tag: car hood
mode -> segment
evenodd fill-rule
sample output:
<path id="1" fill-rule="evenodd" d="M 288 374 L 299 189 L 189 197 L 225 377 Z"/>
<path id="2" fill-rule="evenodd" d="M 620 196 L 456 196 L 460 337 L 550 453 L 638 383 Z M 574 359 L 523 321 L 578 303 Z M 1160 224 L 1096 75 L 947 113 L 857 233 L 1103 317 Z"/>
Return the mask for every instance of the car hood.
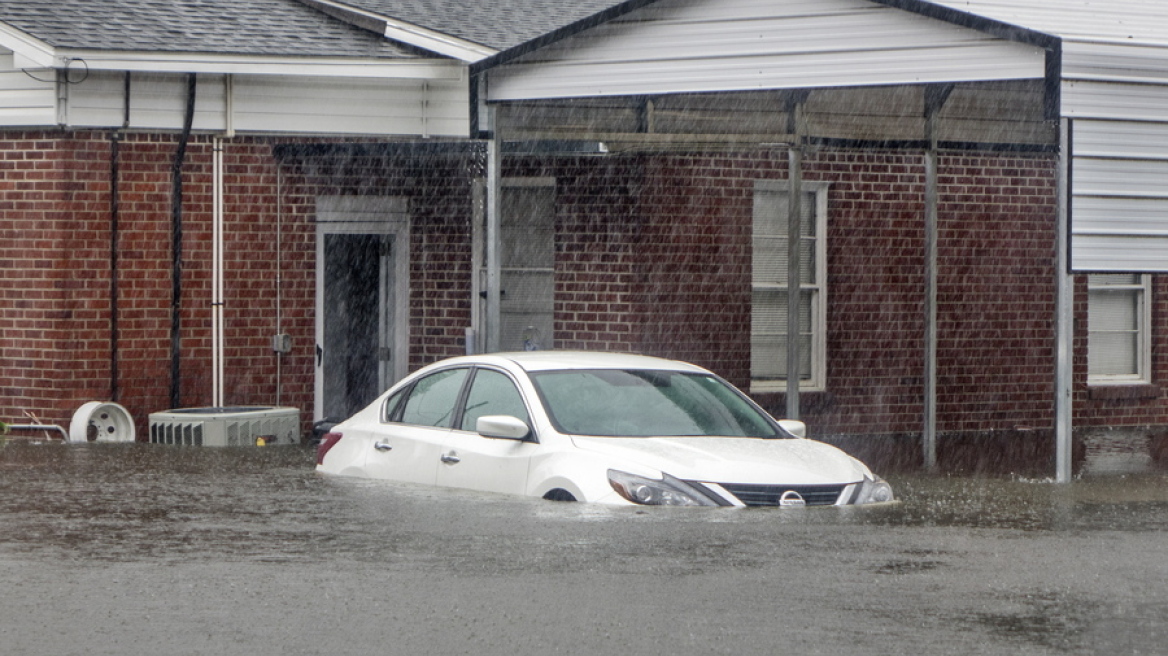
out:
<path id="1" fill-rule="evenodd" d="M 773 439 L 718 437 L 690 437 L 626 438 L 574 436 L 573 441 L 578 449 L 604 456 L 616 468 L 639 466 L 654 469 L 681 479 L 723 483 L 758 484 L 824 485 L 854 483 L 870 473 L 861 463 L 835 447 L 809 439 Z"/>

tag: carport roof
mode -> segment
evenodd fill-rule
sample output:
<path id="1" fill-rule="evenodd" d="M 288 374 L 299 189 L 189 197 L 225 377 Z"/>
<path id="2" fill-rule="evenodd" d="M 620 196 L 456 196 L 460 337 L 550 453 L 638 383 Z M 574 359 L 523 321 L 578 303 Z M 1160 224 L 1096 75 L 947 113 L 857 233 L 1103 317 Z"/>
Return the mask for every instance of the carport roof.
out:
<path id="1" fill-rule="evenodd" d="M 869 0 L 874 2 L 1018 40 L 1045 45 L 1053 39 L 1133 45 L 1168 46 L 1168 4 L 1157 0 L 997 0 Z M 660 0 L 481 0 L 470 5 L 454 0 L 301 0 L 347 6 L 408 23 L 488 47 L 503 55 L 483 63 L 488 67 L 544 44 L 604 22 L 609 18 L 655 3 Z"/>
<path id="2" fill-rule="evenodd" d="M 411 58 L 425 55 L 416 47 L 444 53 L 430 38 L 411 39 L 409 32 L 388 32 L 359 18 L 382 18 L 483 48 L 476 53 L 455 56 L 471 62 L 489 57 L 478 68 L 488 67 L 643 6 L 654 4 L 658 0 L 479 0 L 471 4 L 458 0 L 182 0 L 171 2 L 155 0 L 0 0 L 0 31 L 6 26 L 54 48 L 167 53 L 190 52 L 245 55 L 386 58 Z M 1168 4 L 1157 0 L 989 0 L 869 0 L 882 4 L 948 21 L 1032 42 L 1055 38 L 1073 41 L 1168 47 Z M 329 6 L 342 11 L 327 13 Z M 346 7 L 356 13 L 345 16 Z"/>
<path id="3" fill-rule="evenodd" d="M 912 0 L 876 0 L 893 6 L 931 4 L 1074 41 L 1115 41 L 1133 45 L 1168 45 L 1168 4 L 1160 0 L 1012 0 L 931 0 L 927 2 Z"/>

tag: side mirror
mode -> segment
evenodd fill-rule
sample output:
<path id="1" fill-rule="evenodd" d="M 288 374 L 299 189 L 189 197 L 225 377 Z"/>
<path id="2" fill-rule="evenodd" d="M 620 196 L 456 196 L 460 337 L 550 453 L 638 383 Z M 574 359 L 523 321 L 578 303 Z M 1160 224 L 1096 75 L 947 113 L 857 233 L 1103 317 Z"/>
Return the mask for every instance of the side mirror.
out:
<path id="1" fill-rule="evenodd" d="M 804 422 L 796 420 L 787 419 L 783 419 L 778 421 L 781 428 L 786 432 L 793 436 L 800 438 L 806 438 L 806 426 Z"/>
<path id="2" fill-rule="evenodd" d="M 480 416 L 476 422 L 476 431 L 483 437 L 519 440 L 524 440 L 530 435 L 531 431 L 528 425 L 523 421 L 513 416 L 501 415 Z"/>

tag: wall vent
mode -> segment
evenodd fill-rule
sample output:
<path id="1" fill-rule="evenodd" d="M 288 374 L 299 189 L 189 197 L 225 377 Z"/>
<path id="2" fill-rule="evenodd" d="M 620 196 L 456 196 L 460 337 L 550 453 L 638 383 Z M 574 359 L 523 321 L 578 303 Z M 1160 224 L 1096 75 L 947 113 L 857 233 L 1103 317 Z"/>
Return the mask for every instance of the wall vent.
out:
<path id="1" fill-rule="evenodd" d="M 203 408 L 174 409 L 149 414 L 150 443 L 195 446 L 262 446 L 280 444 L 299 444 L 300 415 L 298 407 L 207 407 Z"/>

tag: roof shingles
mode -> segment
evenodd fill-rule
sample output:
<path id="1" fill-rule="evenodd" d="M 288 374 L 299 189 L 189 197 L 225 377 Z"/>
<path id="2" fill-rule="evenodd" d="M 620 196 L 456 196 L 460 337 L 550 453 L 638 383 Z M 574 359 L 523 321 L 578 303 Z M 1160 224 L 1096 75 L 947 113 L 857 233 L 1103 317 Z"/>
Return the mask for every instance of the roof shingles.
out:
<path id="1" fill-rule="evenodd" d="M 478 0 L 474 3 L 463 0 L 343 0 L 344 4 L 382 16 L 396 19 L 502 51 L 522 44 L 622 4 L 625 0 Z"/>
<path id="2" fill-rule="evenodd" d="M 0 21 L 58 48 L 116 51 L 179 52 L 276 56 L 391 58 L 395 59 L 416 57 L 420 54 L 411 48 L 388 40 L 380 35 L 354 27 L 292 0 L 0 0 Z"/>

